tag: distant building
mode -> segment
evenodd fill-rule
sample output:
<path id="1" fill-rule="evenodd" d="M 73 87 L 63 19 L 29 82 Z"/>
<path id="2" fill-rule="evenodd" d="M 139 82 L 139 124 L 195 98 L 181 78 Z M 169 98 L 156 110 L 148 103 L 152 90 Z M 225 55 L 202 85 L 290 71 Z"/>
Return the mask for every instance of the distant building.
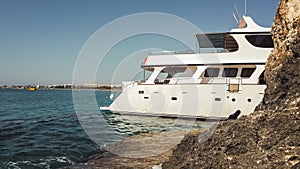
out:
<path id="1" fill-rule="evenodd" d="M 100 85 L 95 83 L 87 83 L 83 85 L 83 88 L 94 88 L 92 89 L 100 87 Z"/>

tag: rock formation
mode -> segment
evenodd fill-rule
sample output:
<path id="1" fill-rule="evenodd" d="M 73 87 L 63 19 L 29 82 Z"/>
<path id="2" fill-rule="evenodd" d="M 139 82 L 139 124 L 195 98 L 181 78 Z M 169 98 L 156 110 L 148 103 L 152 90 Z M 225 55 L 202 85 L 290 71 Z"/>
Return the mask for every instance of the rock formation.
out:
<path id="1" fill-rule="evenodd" d="M 268 83 L 268 87 L 265 92 L 265 96 L 263 102 L 258 109 L 267 109 L 276 111 L 278 108 L 282 108 L 297 109 L 300 105 L 299 106 L 300 92 L 299 94 L 300 74 L 300 32 L 300 0 L 290 0 L 288 1 L 284 0 L 279 4 L 278 9 L 274 21 L 271 32 L 274 43 L 274 49 L 268 59 L 266 66 L 266 79 Z"/>
<path id="2" fill-rule="evenodd" d="M 300 168 L 300 95 L 300 75 L 300 0 L 282 0 L 279 4 L 272 28 L 272 37 L 274 41 L 275 48 L 269 57 L 266 66 L 266 71 L 265 75 L 267 83 L 266 93 L 262 103 L 257 108 L 255 112 L 248 116 L 243 116 L 234 122 L 232 120 L 221 122 L 214 131 L 205 131 L 214 133 L 208 140 L 202 140 L 201 135 L 191 133 L 185 136 L 184 138 L 174 151 L 172 156 L 162 166 L 162 168 L 236 168 Z"/>

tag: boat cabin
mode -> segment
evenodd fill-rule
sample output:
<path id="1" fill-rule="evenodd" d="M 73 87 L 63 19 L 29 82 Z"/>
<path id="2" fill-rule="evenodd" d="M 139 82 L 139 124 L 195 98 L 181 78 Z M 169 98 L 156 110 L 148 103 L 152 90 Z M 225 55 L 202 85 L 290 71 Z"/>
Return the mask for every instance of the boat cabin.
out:
<path id="1" fill-rule="evenodd" d="M 198 48 L 194 51 L 166 51 L 150 53 L 141 65 L 142 68 L 146 71 L 145 75 L 151 74 L 149 77 L 144 79 L 144 84 L 188 84 L 193 83 L 202 84 L 225 83 L 230 79 L 237 79 L 245 84 L 264 84 L 264 66 L 268 56 L 274 45 L 271 37 L 269 28 L 265 28 L 255 24 L 253 20 L 249 17 L 244 17 L 238 29 L 233 29 L 229 32 L 221 33 L 195 34 L 198 44 Z"/>
<path id="2" fill-rule="evenodd" d="M 151 73 L 150 77 L 143 82 L 146 84 L 190 84 L 195 83 L 202 84 L 225 83 L 227 83 L 228 79 L 239 79 L 242 83 L 247 84 L 265 84 L 264 77 L 264 65 L 252 65 L 248 64 L 242 65 L 221 65 L 199 66 L 168 66 L 152 68 L 146 68 L 145 70 Z"/>

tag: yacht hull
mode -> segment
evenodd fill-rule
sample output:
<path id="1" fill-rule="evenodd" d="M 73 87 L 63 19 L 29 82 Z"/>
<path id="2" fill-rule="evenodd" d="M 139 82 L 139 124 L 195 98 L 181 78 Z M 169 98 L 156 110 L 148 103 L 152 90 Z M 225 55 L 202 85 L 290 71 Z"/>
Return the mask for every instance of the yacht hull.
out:
<path id="1" fill-rule="evenodd" d="M 164 84 L 160 85 L 156 84 L 152 85 L 133 83 L 124 88 L 122 92 L 106 110 L 109 110 L 115 113 L 124 114 L 170 117 L 210 119 L 226 119 L 231 115 L 240 110 L 241 115 L 247 115 L 254 111 L 255 107 L 261 102 L 264 93 L 265 85 L 256 85 L 252 84 L 246 85 L 240 85 L 238 91 L 229 91 L 229 84 L 192 84 L 168 85 Z"/>

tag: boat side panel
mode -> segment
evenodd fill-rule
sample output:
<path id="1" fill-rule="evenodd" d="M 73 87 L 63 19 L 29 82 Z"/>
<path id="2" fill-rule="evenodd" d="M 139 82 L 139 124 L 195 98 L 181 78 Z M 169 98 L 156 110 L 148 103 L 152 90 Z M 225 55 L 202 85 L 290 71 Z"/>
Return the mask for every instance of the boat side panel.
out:
<path id="1" fill-rule="evenodd" d="M 239 92 L 231 92 L 227 91 L 228 87 L 227 84 L 201 84 L 197 85 L 193 84 L 183 85 L 140 85 L 134 84 L 131 86 L 127 87 L 117 99 L 113 103 L 110 107 L 111 111 L 122 112 L 138 112 L 146 114 L 161 115 L 174 115 L 174 114 L 182 116 L 220 117 L 226 118 L 231 114 L 238 110 L 239 110 L 244 114 L 248 114 L 252 112 L 262 99 L 265 87 L 265 85 L 242 85 Z"/>

